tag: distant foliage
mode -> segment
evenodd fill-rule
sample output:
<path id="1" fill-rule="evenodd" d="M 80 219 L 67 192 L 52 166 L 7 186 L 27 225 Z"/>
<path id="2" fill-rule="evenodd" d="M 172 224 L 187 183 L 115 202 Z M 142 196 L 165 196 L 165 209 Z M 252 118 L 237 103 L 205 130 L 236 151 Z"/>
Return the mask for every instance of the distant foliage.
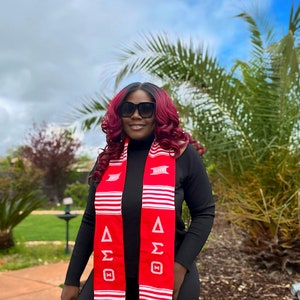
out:
<path id="1" fill-rule="evenodd" d="M 58 203 L 62 200 L 67 181 L 71 170 L 72 164 L 76 163 L 76 152 L 82 143 L 75 138 L 72 132 L 66 129 L 59 129 L 51 128 L 45 123 L 39 127 L 35 124 L 27 136 L 26 145 L 20 149 L 20 155 L 26 159 L 31 165 L 35 167 L 43 173 L 43 189 L 49 200 L 54 203 Z"/>
<path id="2" fill-rule="evenodd" d="M 76 206 L 80 208 L 85 208 L 88 196 L 88 184 L 84 184 L 77 181 L 77 182 L 70 184 L 68 184 L 64 192 L 65 196 L 70 197 L 72 198 L 74 202 L 74 206 Z"/>

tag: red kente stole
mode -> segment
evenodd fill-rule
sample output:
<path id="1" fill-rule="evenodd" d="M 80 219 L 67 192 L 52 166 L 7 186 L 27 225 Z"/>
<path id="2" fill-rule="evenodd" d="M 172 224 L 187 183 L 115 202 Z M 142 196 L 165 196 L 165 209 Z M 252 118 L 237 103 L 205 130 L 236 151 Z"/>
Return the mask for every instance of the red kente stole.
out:
<path id="1" fill-rule="evenodd" d="M 148 154 L 146 161 L 143 180 L 142 207 L 141 214 L 140 237 L 139 287 L 139 299 L 167 300 L 172 298 L 174 283 L 174 251 L 175 229 L 175 206 L 174 202 L 175 178 L 175 159 L 168 151 L 163 149 L 154 141 Z M 101 300 L 124 300 L 126 296 L 125 268 L 124 261 L 123 228 L 121 207 L 122 195 L 126 173 L 128 141 L 126 139 L 123 153 L 119 160 L 112 160 L 104 174 L 102 179 L 97 188 L 95 198 L 96 221 L 94 245 L 94 299 Z"/>

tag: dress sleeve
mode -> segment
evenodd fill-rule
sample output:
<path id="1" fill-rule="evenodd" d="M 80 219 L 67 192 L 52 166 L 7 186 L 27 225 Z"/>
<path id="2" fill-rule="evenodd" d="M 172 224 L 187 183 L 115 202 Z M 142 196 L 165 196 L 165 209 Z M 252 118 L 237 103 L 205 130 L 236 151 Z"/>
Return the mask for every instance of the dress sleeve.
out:
<path id="1" fill-rule="evenodd" d="M 185 175 L 183 183 L 184 197 L 191 215 L 191 223 L 179 248 L 176 254 L 175 260 L 186 267 L 189 270 L 197 256 L 206 242 L 211 230 L 213 224 L 215 207 L 212 191 L 206 170 L 201 158 L 195 149 L 190 144 L 188 147 L 179 159 L 181 159 L 181 166 Z"/>
<path id="2" fill-rule="evenodd" d="M 83 215 L 82 220 L 76 239 L 75 244 L 70 261 L 67 272 L 65 280 L 65 285 L 80 286 L 80 279 L 83 272 L 92 253 L 93 249 L 94 230 L 95 224 L 95 220 L 94 199 L 96 188 L 93 182 L 90 185 L 88 199 L 84 214 Z"/>

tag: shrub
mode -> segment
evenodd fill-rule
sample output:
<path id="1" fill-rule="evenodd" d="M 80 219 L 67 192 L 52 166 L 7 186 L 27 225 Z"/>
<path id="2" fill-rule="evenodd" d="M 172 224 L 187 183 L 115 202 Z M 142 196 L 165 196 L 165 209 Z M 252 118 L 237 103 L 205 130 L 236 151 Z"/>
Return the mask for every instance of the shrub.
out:
<path id="1" fill-rule="evenodd" d="M 85 207 L 88 195 L 88 186 L 87 184 L 83 184 L 77 181 L 75 183 L 69 184 L 68 184 L 66 189 L 64 193 L 65 193 L 65 196 L 71 197 L 73 200 L 75 205 L 79 207 Z"/>

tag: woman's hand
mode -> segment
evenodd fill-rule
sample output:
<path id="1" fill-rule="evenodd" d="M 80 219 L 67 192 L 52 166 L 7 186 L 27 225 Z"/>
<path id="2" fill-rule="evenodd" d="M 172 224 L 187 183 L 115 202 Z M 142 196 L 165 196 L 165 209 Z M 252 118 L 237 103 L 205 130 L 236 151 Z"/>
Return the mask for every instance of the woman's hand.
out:
<path id="1" fill-rule="evenodd" d="M 175 261 L 174 268 L 174 285 L 173 296 L 172 300 L 177 300 L 180 288 L 183 282 L 185 275 L 187 271 L 187 269 L 182 265 L 176 262 Z"/>
<path id="2" fill-rule="evenodd" d="M 76 286 L 64 285 L 63 290 L 61 296 L 61 300 L 77 300 L 79 293 L 79 287 Z"/>

